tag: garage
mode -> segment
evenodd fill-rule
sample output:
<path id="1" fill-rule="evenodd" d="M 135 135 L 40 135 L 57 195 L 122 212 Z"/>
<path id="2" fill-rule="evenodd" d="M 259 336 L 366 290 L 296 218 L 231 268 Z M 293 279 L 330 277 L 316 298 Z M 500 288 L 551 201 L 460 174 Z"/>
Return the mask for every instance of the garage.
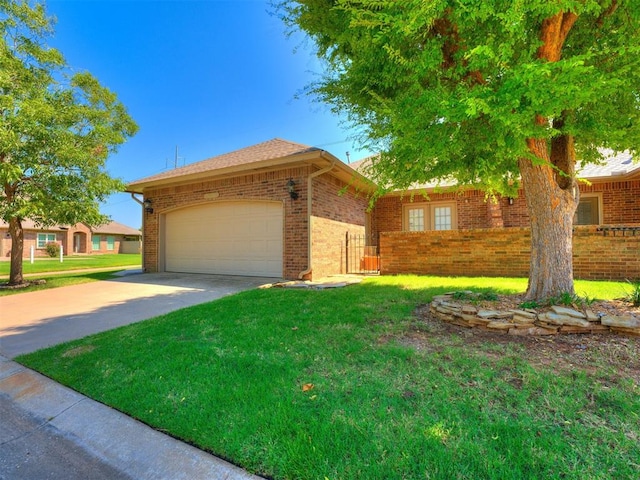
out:
<path id="1" fill-rule="evenodd" d="M 164 228 L 164 271 L 176 272 L 276 277 L 283 277 L 283 202 L 241 201 L 234 201 L 199 205 L 169 212 L 165 215 Z"/>

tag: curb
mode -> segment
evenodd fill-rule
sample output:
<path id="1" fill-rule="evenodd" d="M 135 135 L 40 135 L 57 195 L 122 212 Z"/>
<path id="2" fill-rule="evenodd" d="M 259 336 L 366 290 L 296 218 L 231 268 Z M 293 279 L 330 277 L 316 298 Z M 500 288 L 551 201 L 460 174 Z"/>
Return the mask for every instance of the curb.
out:
<path id="1" fill-rule="evenodd" d="M 84 450 L 116 469 L 140 480 L 153 479 L 190 479 L 262 480 L 257 476 L 253 475 L 234 465 L 164 434 L 105 405 L 95 401 L 42 375 L 0 355 L 0 395 L 6 396 L 21 409 L 38 418 L 71 440 Z"/>

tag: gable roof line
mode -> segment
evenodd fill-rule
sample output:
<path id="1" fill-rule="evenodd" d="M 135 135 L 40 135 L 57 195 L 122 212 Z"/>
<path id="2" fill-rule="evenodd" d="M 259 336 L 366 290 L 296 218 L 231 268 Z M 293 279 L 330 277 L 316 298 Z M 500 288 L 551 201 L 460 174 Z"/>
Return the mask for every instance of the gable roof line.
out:
<path id="1" fill-rule="evenodd" d="M 173 170 L 141 179 L 127 184 L 126 192 L 143 194 L 146 188 L 190 183 L 199 180 L 213 177 L 220 178 L 260 172 L 278 168 L 286 165 L 293 166 L 297 164 L 311 165 L 316 164 L 321 168 L 333 163 L 338 170 L 338 176 L 369 185 L 373 183 L 366 177 L 343 162 L 328 151 L 315 147 L 299 144 L 276 138 L 265 142 L 221 155 Z"/>

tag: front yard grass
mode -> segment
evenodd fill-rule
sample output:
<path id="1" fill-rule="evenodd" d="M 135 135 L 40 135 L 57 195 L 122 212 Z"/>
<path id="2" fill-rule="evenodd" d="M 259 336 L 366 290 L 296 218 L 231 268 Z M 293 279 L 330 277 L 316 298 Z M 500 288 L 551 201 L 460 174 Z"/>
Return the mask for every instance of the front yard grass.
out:
<path id="1" fill-rule="evenodd" d="M 97 269 L 128 266 L 141 265 L 141 254 L 97 254 L 93 255 L 77 255 L 65 256 L 63 262 L 59 262 L 59 258 L 36 258 L 32 265 L 28 258 L 23 260 L 23 274 L 25 275 L 63 271 L 90 269 Z M 0 277 L 8 277 L 10 270 L 10 261 L 0 261 Z"/>
<path id="2" fill-rule="evenodd" d="M 548 362 L 530 362 L 526 344 L 488 339 L 468 342 L 468 331 L 440 330 L 415 314 L 415 308 L 437 294 L 464 289 L 509 294 L 524 291 L 525 279 L 461 279 L 405 276 L 371 278 L 356 286 L 332 290 L 263 289 L 250 291 L 20 357 L 16 360 L 140 420 L 258 474 L 277 479 L 636 479 L 640 470 L 640 381 L 620 368 L 637 349 L 637 339 L 618 339 L 615 355 L 588 350 L 588 362 L 570 367 L 555 362 L 556 347 L 550 344 Z M 582 295 L 603 299 L 624 296 L 624 283 L 580 282 L 575 289 Z M 419 333 L 424 340 L 419 349 L 408 340 Z"/>

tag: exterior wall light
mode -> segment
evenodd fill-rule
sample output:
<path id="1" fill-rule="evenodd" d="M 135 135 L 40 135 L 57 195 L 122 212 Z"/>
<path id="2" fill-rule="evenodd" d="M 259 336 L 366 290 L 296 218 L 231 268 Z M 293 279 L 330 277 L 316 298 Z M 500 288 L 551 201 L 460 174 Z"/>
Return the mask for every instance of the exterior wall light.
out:
<path id="1" fill-rule="evenodd" d="M 289 180 L 286 185 L 288 193 L 289 193 L 291 199 L 296 200 L 299 196 L 295 188 L 296 185 L 293 179 L 289 179 Z"/>
<path id="2" fill-rule="evenodd" d="M 514 198 L 512 197 L 508 197 L 508 203 L 509 205 L 513 205 L 514 203 Z"/>
<path id="3" fill-rule="evenodd" d="M 144 209 L 146 213 L 151 214 L 153 213 L 152 202 L 150 199 L 145 199 L 143 203 Z"/>

